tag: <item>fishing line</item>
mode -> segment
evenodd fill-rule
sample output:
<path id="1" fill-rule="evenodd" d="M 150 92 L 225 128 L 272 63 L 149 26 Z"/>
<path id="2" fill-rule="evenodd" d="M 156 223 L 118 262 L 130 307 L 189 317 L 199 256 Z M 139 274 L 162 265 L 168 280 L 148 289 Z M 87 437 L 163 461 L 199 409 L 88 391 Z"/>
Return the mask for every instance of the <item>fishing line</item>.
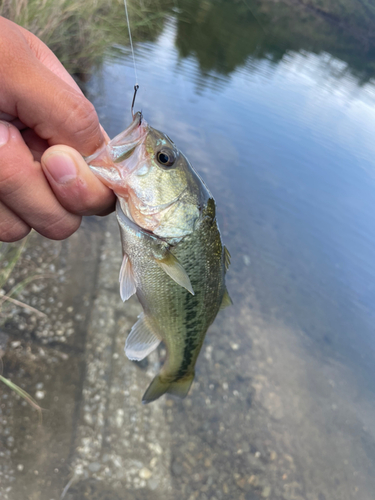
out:
<path id="1" fill-rule="evenodd" d="M 131 49 L 133 60 L 134 69 L 135 77 L 134 93 L 132 102 L 131 107 L 131 111 L 133 119 L 134 119 L 134 104 L 136 95 L 139 88 L 137 73 L 135 58 L 135 54 L 134 51 L 132 38 L 130 24 L 127 5 L 127 0 L 124 0 L 124 4 L 125 10 L 128 29 Z"/>
<path id="2" fill-rule="evenodd" d="M 135 57 L 132 39 L 130 24 L 127 6 L 127 0 L 124 0 L 124 2 L 126 17 L 129 35 L 130 44 L 132 53 L 134 67 L 135 77 L 135 85 L 138 85 L 138 82 L 136 66 Z"/>

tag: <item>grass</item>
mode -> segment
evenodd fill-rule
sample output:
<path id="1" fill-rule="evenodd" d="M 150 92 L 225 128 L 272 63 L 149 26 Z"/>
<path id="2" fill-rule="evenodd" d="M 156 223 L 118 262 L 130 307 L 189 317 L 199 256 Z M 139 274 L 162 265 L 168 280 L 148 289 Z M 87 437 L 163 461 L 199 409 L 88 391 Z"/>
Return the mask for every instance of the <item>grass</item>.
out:
<path id="1" fill-rule="evenodd" d="M 112 45 L 117 44 L 127 45 L 129 40 L 123 0 L 3 0 L 0 4 L 0 15 L 4 16 L 29 30 L 39 37 L 57 56 L 69 72 L 79 74 L 89 73 L 94 65 L 101 62 L 105 53 Z M 160 0 L 128 0 L 128 9 L 133 36 L 135 40 L 151 37 L 159 28 L 160 24 L 156 20 L 164 15 L 166 6 L 171 2 Z"/>
<path id="2" fill-rule="evenodd" d="M 8 245 L 0 241 L 0 266 L 4 263 L 3 269 L 0 270 L 0 289 L 2 289 L 9 279 L 11 274 L 20 258 L 23 251 L 25 247 L 27 242 L 27 238 L 24 238 L 20 245 Z"/>
<path id="3" fill-rule="evenodd" d="M 0 381 L 2 382 L 23 399 L 38 412 L 40 421 L 40 424 L 42 421 L 42 409 L 32 397 L 25 391 L 14 383 L 9 380 L 1 375 L 0 376 Z"/>
<path id="4" fill-rule="evenodd" d="M 21 307 L 31 310 L 39 315 L 45 315 L 41 312 L 26 304 L 14 298 L 29 283 L 35 279 L 44 277 L 46 276 L 30 276 L 9 288 L 9 282 L 13 271 L 19 262 L 27 243 L 28 238 L 24 238 L 20 244 L 5 244 L 0 241 L 0 291 L 2 292 L 0 296 L 0 318 L 3 318 L 3 322 L 0 321 L 0 325 L 4 322 L 8 316 L 7 312 L 3 310 L 4 305 L 9 302 Z M 38 411 L 41 422 L 41 408 L 29 394 L 10 380 L 0 374 L 0 381 L 21 397 L 31 406 Z M 10 289 L 5 293 L 4 287 Z"/>
<path id="5" fill-rule="evenodd" d="M 30 310 L 39 316 L 46 316 L 44 313 L 20 301 L 15 298 L 29 283 L 38 279 L 44 279 L 51 276 L 47 274 L 39 275 L 31 275 L 10 287 L 9 285 L 12 272 L 18 263 L 26 246 L 28 238 L 24 238 L 19 245 L 13 244 L 10 245 L 0 242 L 0 318 L 3 318 L 3 321 L 0 320 L 0 327 L 7 318 L 7 312 L 3 308 L 9 303 L 16 305 L 22 308 Z M 4 287 L 8 288 L 8 292 L 5 292 Z"/>

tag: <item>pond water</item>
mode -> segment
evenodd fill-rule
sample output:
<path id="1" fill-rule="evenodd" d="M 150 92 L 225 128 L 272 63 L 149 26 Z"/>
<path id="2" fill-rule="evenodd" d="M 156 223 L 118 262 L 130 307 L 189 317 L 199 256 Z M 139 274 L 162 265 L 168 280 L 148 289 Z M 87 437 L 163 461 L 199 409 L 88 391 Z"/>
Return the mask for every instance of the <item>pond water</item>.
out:
<path id="1" fill-rule="evenodd" d="M 139 401 L 147 383 L 138 387 L 139 367 L 130 375 L 120 375 L 118 389 L 112 368 L 106 386 L 118 390 L 116 403 L 108 406 L 103 420 L 116 414 L 128 439 L 117 452 L 120 468 L 138 467 L 140 480 L 98 471 L 116 447 L 109 438 L 106 450 L 101 449 L 94 461 L 82 457 L 85 439 L 96 439 L 96 429 L 86 435 L 77 409 L 74 435 L 69 434 L 68 469 L 60 484 L 67 483 L 75 466 L 77 474 L 65 498 L 151 499 L 156 498 L 206 499 L 373 500 L 375 496 L 375 120 L 375 88 L 370 69 L 369 52 L 345 31 L 313 12 L 282 4 L 276 17 L 266 17 L 243 2 L 185 1 L 166 15 L 156 40 L 134 44 L 140 88 L 136 104 L 152 126 L 167 133 L 191 161 L 216 198 L 222 236 L 233 258 L 226 280 L 234 305 L 220 313 L 210 330 L 197 364 L 196 380 L 190 395 L 182 402 L 163 397 L 147 417 Z M 129 124 L 134 72 L 130 49 L 118 45 L 87 84 L 86 92 L 95 105 L 103 125 L 112 138 Z M 156 482 L 152 463 L 130 461 L 149 440 L 164 466 Z M 118 265 L 120 248 L 114 221 L 105 230 L 113 241 L 103 244 L 109 262 L 112 248 Z M 138 304 L 119 305 L 115 317 L 128 316 L 131 326 Z M 83 227 L 84 239 L 102 231 L 103 223 L 94 222 Z M 136 401 L 127 421 L 127 399 L 133 383 Z M 109 290 L 116 287 L 117 268 L 101 272 L 110 276 Z M 29 498 L 59 498 L 52 490 Z M 154 374 L 158 362 L 156 358 L 145 368 Z M 86 404 L 84 392 L 78 396 L 78 408 Z M 80 362 L 87 366 L 89 355 L 79 353 Z M 126 332 L 117 340 L 122 347 Z M 79 485 L 83 476 L 86 490 Z M 134 365 L 124 358 L 120 363 Z"/>

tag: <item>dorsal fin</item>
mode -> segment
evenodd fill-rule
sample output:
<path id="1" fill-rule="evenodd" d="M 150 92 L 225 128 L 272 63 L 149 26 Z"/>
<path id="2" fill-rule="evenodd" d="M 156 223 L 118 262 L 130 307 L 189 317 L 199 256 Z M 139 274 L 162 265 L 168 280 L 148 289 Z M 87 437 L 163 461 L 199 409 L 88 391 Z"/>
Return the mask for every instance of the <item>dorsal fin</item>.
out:
<path id="1" fill-rule="evenodd" d="M 225 245 L 224 248 L 224 263 L 226 271 L 227 271 L 230 265 L 231 261 L 231 256 L 229 251 Z"/>

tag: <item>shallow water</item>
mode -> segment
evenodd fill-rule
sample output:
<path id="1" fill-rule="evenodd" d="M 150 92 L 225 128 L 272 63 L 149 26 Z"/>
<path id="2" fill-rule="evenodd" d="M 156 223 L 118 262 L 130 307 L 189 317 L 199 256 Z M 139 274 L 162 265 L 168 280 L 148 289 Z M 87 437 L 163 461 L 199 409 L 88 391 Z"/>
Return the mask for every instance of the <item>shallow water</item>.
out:
<path id="1" fill-rule="evenodd" d="M 40 441 L 34 452 L 43 465 L 53 457 L 58 472 L 45 472 L 43 484 L 36 479 L 42 472 L 17 477 L 17 465 L 36 459 L 31 450 L 6 455 L 11 462 L 6 494 L 12 500 L 27 488 L 33 492 L 29 498 L 56 499 L 70 478 L 74 479 L 64 498 L 133 499 L 150 498 L 214 499 L 373 500 L 375 488 L 375 335 L 374 330 L 375 304 L 375 87 L 369 71 L 369 51 L 361 50 L 351 38 L 311 11 L 295 13 L 296 6 L 283 5 L 281 27 L 247 9 L 246 2 L 185 2 L 166 16 L 161 34 L 155 41 L 135 44 L 140 89 L 136 104 L 152 126 L 167 133 L 184 152 L 212 191 L 217 203 L 222 236 L 233 257 L 226 281 L 235 305 L 220 314 L 210 330 L 197 364 L 196 381 L 188 398 L 182 402 L 167 397 L 145 408 L 140 405 L 140 398 L 159 362 L 156 355 L 142 368 L 122 357 L 124 338 L 140 309 L 135 299 L 123 306 L 117 297 L 117 273 L 121 257 L 115 220 L 87 222 L 71 243 L 44 245 L 53 265 L 67 272 L 54 301 L 62 300 L 64 310 L 90 308 L 87 318 L 81 311 L 69 328 L 77 331 L 61 343 L 53 326 L 30 330 L 30 343 L 66 354 L 66 363 L 49 375 L 49 402 L 59 416 L 63 402 L 68 405 L 63 426 L 57 417 L 48 419 L 42 432 L 50 437 Z M 87 84 L 87 90 L 110 137 L 128 126 L 134 74 L 129 48 L 117 47 Z M 70 373 L 71 392 L 63 384 L 72 361 L 79 374 Z M 307 21 L 314 31 L 315 21 L 317 38 L 300 35 Z M 78 300 L 72 275 L 86 292 Z M 288 15 L 296 21 L 295 34 L 284 22 Z M 91 248 L 92 266 L 81 269 Z M 16 328 L 8 323 L 7 334 L 17 339 Z M 61 449 L 51 451 L 53 438 L 61 443 Z M 36 237 L 33 249 L 42 244 Z"/>

